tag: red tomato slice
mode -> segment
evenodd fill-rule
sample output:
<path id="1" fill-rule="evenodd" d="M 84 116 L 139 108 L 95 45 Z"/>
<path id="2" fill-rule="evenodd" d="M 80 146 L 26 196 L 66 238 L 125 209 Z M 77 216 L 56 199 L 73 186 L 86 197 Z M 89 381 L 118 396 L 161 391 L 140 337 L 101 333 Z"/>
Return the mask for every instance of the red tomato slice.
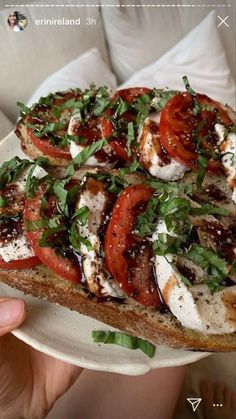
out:
<path id="1" fill-rule="evenodd" d="M 132 88 L 122 89 L 116 92 L 111 101 L 115 101 L 118 97 L 120 97 L 125 101 L 129 103 L 133 103 L 137 98 L 151 91 L 151 89 L 143 87 L 136 87 Z M 121 159 L 128 162 L 132 161 L 131 157 L 128 156 L 126 145 L 127 145 L 127 139 L 125 134 L 123 138 L 119 138 L 115 139 L 110 142 L 110 146 Z M 135 112 L 129 111 L 127 111 L 120 117 L 125 119 L 129 122 L 133 122 L 134 121 L 136 116 Z M 107 114 L 111 114 L 109 110 Z"/>
<path id="2" fill-rule="evenodd" d="M 32 130 L 33 129 L 28 129 L 28 134 L 32 143 L 33 143 L 38 150 L 42 151 L 43 154 L 46 155 L 56 158 L 66 159 L 67 160 L 71 160 L 72 158 L 68 147 L 61 148 L 57 147 L 50 143 L 49 139 L 46 137 L 37 138 L 34 134 Z"/>
<path id="3" fill-rule="evenodd" d="M 133 102 L 139 97 L 145 94 L 150 92 L 151 90 L 150 88 L 142 87 L 132 87 L 134 88 L 129 88 L 118 90 L 113 97 L 113 99 L 117 99 L 115 98 L 120 97 L 125 101 L 131 103 Z"/>
<path id="4" fill-rule="evenodd" d="M 135 299 L 142 304 L 155 307 L 159 305 L 160 301 L 157 289 L 155 283 L 151 282 L 147 267 L 142 268 L 140 263 L 139 275 L 140 279 L 132 278 L 130 274 L 128 260 L 125 254 L 129 249 L 130 245 L 130 239 L 135 225 L 137 212 L 137 206 L 148 202 L 153 194 L 153 189 L 149 187 L 140 184 L 127 187 L 121 194 L 115 204 L 105 236 L 104 248 L 106 265 L 108 270 L 120 286 L 127 294 Z M 147 260 L 149 264 L 150 259 Z"/>
<path id="5" fill-rule="evenodd" d="M 36 256 L 31 257 L 26 259 L 21 259 L 8 262 L 3 261 L 5 260 L 0 259 L 0 268 L 5 269 L 29 269 L 41 264 L 41 263 L 38 257 Z"/>
<path id="6" fill-rule="evenodd" d="M 71 260 L 56 253 L 54 249 L 49 247 L 40 247 L 38 243 L 40 238 L 42 234 L 42 230 L 38 230 L 34 231 L 28 231 L 27 234 L 28 239 L 35 253 L 41 261 L 44 264 L 55 273 L 59 275 L 65 279 L 70 281 L 74 283 L 80 283 L 81 279 L 81 271 L 78 263 L 73 260 Z M 24 219 L 30 221 L 37 221 L 41 219 L 40 211 L 41 201 L 44 194 L 43 188 L 39 188 L 37 195 L 33 198 L 26 199 L 25 206 L 24 215 Z"/>
<path id="7" fill-rule="evenodd" d="M 199 123 L 204 122 L 204 126 L 199 133 L 202 138 L 210 133 L 210 140 L 206 139 L 202 144 L 202 147 L 209 150 L 213 150 L 216 144 L 217 140 L 215 137 L 214 126 L 216 122 L 216 118 L 224 124 L 232 124 L 232 122 L 224 110 L 219 103 L 202 94 L 197 94 L 197 101 L 202 104 L 209 106 L 211 110 L 200 110 L 197 116 L 193 114 L 194 103 L 194 97 L 188 93 L 178 93 L 168 101 L 161 113 L 160 128 L 160 140 L 162 145 L 168 153 L 170 157 L 192 169 L 197 169 L 197 153 L 193 136 L 193 131 L 197 129 L 199 125 Z M 209 160 L 208 169 L 214 171 L 220 166 L 210 159 Z"/>
<path id="8" fill-rule="evenodd" d="M 67 131 L 70 119 L 73 109 L 73 101 L 80 99 L 81 93 L 75 89 L 67 92 L 59 92 L 55 94 L 51 94 L 45 99 L 45 103 L 38 103 L 33 106 L 29 115 L 26 116 L 25 121 L 26 126 L 30 123 L 30 127 L 27 128 L 27 132 L 34 146 L 44 154 L 51 157 L 64 159 L 68 160 L 72 160 L 68 147 L 58 147 L 50 142 L 50 139 L 46 133 L 42 138 L 37 138 L 34 134 L 34 125 L 37 132 L 37 125 L 47 126 L 50 123 L 56 123 L 60 122 L 59 118 L 55 112 L 55 109 L 58 113 L 57 107 L 64 105 L 59 112 L 60 112 L 60 118 L 63 114 L 64 123 L 62 128 L 57 131 L 57 135 L 60 137 L 64 136 Z"/>

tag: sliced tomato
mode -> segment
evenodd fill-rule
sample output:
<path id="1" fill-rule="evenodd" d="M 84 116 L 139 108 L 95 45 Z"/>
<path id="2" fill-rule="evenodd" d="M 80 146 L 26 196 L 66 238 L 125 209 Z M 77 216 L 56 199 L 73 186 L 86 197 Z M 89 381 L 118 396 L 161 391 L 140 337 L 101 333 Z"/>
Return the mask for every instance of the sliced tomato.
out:
<path id="1" fill-rule="evenodd" d="M 39 103 L 32 107 L 30 114 L 25 117 L 25 124 L 27 128 L 27 132 L 30 139 L 36 148 L 42 152 L 45 155 L 56 158 L 71 160 L 71 156 L 68 147 L 60 147 L 53 144 L 50 140 L 51 136 L 56 134 L 58 138 L 63 137 L 67 132 L 68 127 L 73 108 L 74 101 L 80 99 L 81 94 L 75 89 L 70 91 L 47 95 L 49 96 L 44 99 L 44 103 Z M 46 134 L 39 138 L 35 135 L 38 131 L 38 127 L 45 127 L 51 123 L 61 123 L 62 115 L 64 121 L 61 127 L 55 132 Z M 57 108 L 61 106 L 61 109 Z"/>
<path id="2" fill-rule="evenodd" d="M 27 237 L 35 253 L 41 261 L 44 264 L 55 273 L 67 280 L 68 280 L 74 283 L 80 283 L 81 279 L 81 272 L 79 264 L 75 259 L 70 259 L 62 256 L 56 252 L 54 248 L 48 247 L 40 247 L 39 242 L 42 235 L 42 230 L 38 230 L 34 231 L 27 231 Z M 40 187 L 35 197 L 26 199 L 25 206 L 24 215 L 24 219 L 30 221 L 39 221 L 41 218 L 40 210 L 42 198 L 44 195 L 44 191 L 43 187 Z"/>
<path id="3" fill-rule="evenodd" d="M 144 207 L 153 195 L 153 189 L 141 184 L 126 187 L 118 198 L 114 207 L 105 235 L 104 252 L 105 250 L 105 261 L 108 270 L 119 285 L 127 294 L 135 299 L 139 302 L 144 305 L 157 307 L 160 303 L 159 297 L 155 282 L 150 278 L 150 256 L 149 251 L 146 247 L 143 256 L 141 251 L 141 243 L 139 243 L 139 253 L 136 257 L 139 265 L 130 269 L 128 254 L 132 250 L 133 238 L 133 232 L 135 225 L 138 209 L 142 205 Z"/>
<path id="4" fill-rule="evenodd" d="M 119 97 L 126 102 L 131 103 L 135 102 L 139 97 L 149 93 L 151 89 L 143 87 L 136 87 L 132 88 L 122 89 L 116 92 L 111 101 L 116 101 Z M 132 158 L 128 155 L 127 148 L 127 130 L 124 131 L 118 138 L 114 138 L 114 140 L 110 141 L 110 146 L 119 157 L 122 160 L 128 162 L 132 161 Z M 136 117 L 135 111 L 129 110 L 119 117 L 116 116 L 116 120 L 123 119 L 129 122 L 134 122 Z M 111 116 L 112 112 L 110 110 L 106 113 Z M 111 130 L 114 132 L 114 129 Z"/>
<path id="5" fill-rule="evenodd" d="M 32 257 L 24 259 L 12 260 L 14 261 L 6 262 L 0 258 L 0 268 L 5 269 L 29 269 L 41 264 L 41 262 L 37 256 L 32 256 Z"/>
<path id="6" fill-rule="evenodd" d="M 61 148 L 57 147 L 50 143 L 50 140 L 46 137 L 37 138 L 32 130 L 33 129 L 28 129 L 28 134 L 31 141 L 36 147 L 38 150 L 42 151 L 43 154 L 46 155 L 56 158 L 71 160 L 72 158 L 68 147 Z"/>
<path id="7" fill-rule="evenodd" d="M 117 99 L 115 98 L 120 97 L 125 101 L 129 103 L 133 103 L 137 98 L 146 94 L 150 92 L 151 90 L 150 88 L 142 87 L 135 87 L 131 88 L 127 88 L 123 89 L 117 91 L 113 97 L 113 99 Z"/>
<path id="8" fill-rule="evenodd" d="M 213 151 L 217 144 L 217 140 L 214 128 L 216 121 L 220 121 L 224 124 L 233 124 L 225 111 L 219 103 L 202 94 L 197 94 L 196 99 L 199 104 L 206 105 L 206 109 L 200 110 L 195 116 L 194 111 L 194 97 L 188 93 L 178 93 L 168 101 L 161 113 L 160 128 L 160 140 L 162 145 L 168 153 L 170 157 L 192 169 L 197 169 L 197 160 L 198 154 L 196 148 L 196 143 L 194 137 L 194 133 L 202 122 L 202 126 L 198 133 L 203 140 L 200 146 L 207 151 Z M 214 171 L 218 170 L 219 165 L 209 158 L 208 169 Z"/>

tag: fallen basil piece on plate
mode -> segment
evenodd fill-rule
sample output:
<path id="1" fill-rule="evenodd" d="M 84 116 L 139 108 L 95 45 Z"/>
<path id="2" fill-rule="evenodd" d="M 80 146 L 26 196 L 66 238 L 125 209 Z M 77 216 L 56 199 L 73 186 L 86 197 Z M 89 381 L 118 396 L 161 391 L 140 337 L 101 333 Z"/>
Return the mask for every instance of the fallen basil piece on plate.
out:
<path id="1" fill-rule="evenodd" d="M 92 331 L 92 335 L 93 341 L 97 343 L 114 344 L 119 345 L 125 347 L 129 349 L 139 349 L 151 358 L 153 358 L 155 354 L 156 346 L 151 343 L 147 341 L 140 338 L 134 337 L 121 332 L 101 331 Z"/>

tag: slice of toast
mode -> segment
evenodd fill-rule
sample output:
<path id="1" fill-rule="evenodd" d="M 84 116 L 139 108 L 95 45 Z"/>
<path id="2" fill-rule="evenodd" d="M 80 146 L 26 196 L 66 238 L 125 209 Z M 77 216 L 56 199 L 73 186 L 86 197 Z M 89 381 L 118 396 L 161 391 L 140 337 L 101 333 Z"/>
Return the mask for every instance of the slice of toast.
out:
<path id="1" fill-rule="evenodd" d="M 117 300 L 101 301 L 95 296 L 91 294 L 80 286 L 76 286 L 53 273 L 46 266 L 41 265 L 32 269 L 24 270 L 6 270 L 0 269 L 0 281 L 4 282 L 12 287 L 34 296 L 43 298 L 96 319 L 121 330 L 131 335 L 137 336 L 159 345 L 164 345 L 176 348 L 215 352 L 227 352 L 236 350 L 236 333 L 220 335 L 208 335 L 183 327 L 175 318 L 171 313 L 167 312 L 162 313 L 150 308 L 146 308 L 133 300 L 128 298 L 119 302 Z"/>
<path id="2" fill-rule="evenodd" d="M 17 124 L 15 132 L 16 136 L 17 135 L 21 142 L 21 148 L 24 153 L 31 159 L 33 160 L 43 156 L 47 158 L 53 166 L 57 166 L 64 167 L 68 166 L 69 162 L 69 160 L 59 158 L 55 158 L 43 153 L 33 144 L 28 134 L 27 129 L 25 123 L 25 118 L 23 117 Z"/>

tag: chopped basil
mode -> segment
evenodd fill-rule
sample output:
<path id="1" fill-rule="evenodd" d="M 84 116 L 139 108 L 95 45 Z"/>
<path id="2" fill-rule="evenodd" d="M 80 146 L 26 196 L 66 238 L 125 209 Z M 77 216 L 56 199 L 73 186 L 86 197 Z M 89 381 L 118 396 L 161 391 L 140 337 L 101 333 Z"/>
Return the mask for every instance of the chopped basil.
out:
<path id="1" fill-rule="evenodd" d="M 174 198 L 174 197 L 178 197 L 180 193 L 183 193 L 187 195 L 192 195 L 192 186 L 191 184 L 187 184 L 180 182 L 166 182 L 166 183 L 150 179 L 146 183 L 155 190 L 155 193 L 161 194 L 165 193 L 170 196 Z"/>
<path id="2" fill-rule="evenodd" d="M 207 163 L 208 161 L 206 157 L 200 154 L 198 156 L 198 170 L 196 180 L 196 185 L 197 189 L 201 189 L 202 185 L 206 172 Z"/>
<path id="3" fill-rule="evenodd" d="M 36 231 L 41 229 L 48 228 L 49 226 L 49 220 L 45 219 L 41 219 L 37 221 L 33 221 L 25 220 L 25 226 L 27 231 Z"/>
<path id="4" fill-rule="evenodd" d="M 120 116 L 121 116 L 130 108 L 130 104 L 122 99 L 123 98 L 119 97 L 117 99 L 116 106 L 117 106 L 115 110 L 115 115 Z"/>
<path id="5" fill-rule="evenodd" d="M 89 215 L 89 208 L 86 206 L 84 206 L 77 210 L 76 211 L 72 218 L 76 218 L 77 222 L 78 220 L 79 225 L 85 225 L 87 223 Z"/>
<path id="6" fill-rule="evenodd" d="M 3 189 L 8 183 L 12 183 L 18 179 L 27 167 L 29 167 L 31 163 L 30 161 L 25 159 L 20 159 L 19 157 L 15 157 L 10 160 L 5 162 L 4 162 L 0 168 L 0 189 Z"/>
<path id="7" fill-rule="evenodd" d="M 230 132 L 234 133 L 235 135 L 236 133 L 236 125 L 235 125 L 231 128 Z"/>
<path id="8" fill-rule="evenodd" d="M 165 233 L 159 233 L 158 235 L 158 239 L 153 242 L 153 248 L 154 254 L 162 256 L 164 256 L 168 254 L 181 254 L 182 252 L 183 251 L 179 248 L 182 243 L 180 239 L 176 237 L 170 236 L 169 234 Z"/>
<path id="9" fill-rule="evenodd" d="M 21 102 L 17 102 L 17 106 L 20 108 L 20 112 L 22 116 L 27 115 L 31 112 L 31 108 L 26 106 L 25 104 Z"/>
<path id="10" fill-rule="evenodd" d="M 182 77 L 182 79 L 184 83 L 186 90 L 190 95 L 195 96 L 196 96 L 196 92 L 190 87 L 190 84 L 188 79 L 186 75 Z"/>
<path id="11" fill-rule="evenodd" d="M 66 226 L 58 226 L 56 227 L 48 228 L 47 230 L 43 231 L 43 232 L 40 239 L 39 240 L 39 246 L 44 247 L 55 247 L 55 242 L 53 237 L 53 241 L 51 241 L 52 238 L 55 234 L 63 232 L 67 230 Z"/>
<path id="12" fill-rule="evenodd" d="M 86 246 L 89 251 L 94 249 L 93 248 L 93 247 L 89 240 L 86 238 L 81 236 L 78 231 L 77 221 L 74 221 L 72 224 L 70 231 L 69 237 L 70 243 L 72 247 L 75 252 L 80 252 L 82 244 Z"/>
<path id="13" fill-rule="evenodd" d="M 190 84 L 186 75 L 182 77 L 185 87 L 188 93 L 192 96 L 193 96 L 194 100 L 193 115 L 196 116 L 197 116 L 201 108 L 201 104 L 198 102 L 197 98 L 197 94 L 190 86 Z"/>
<path id="14" fill-rule="evenodd" d="M 68 184 L 69 180 L 67 179 L 63 179 L 65 180 L 56 180 L 53 186 L 53 190 L 57 199 L 58 204 L 59 208 L 64 215 L 68 217 L 69 216 L 69 212 L 67 203 L 68 191 L 65 187 Z"/>
<path id="15" fill-rule="evenodd" d="M 152 197 L 150 201 L 148 203 L 145 212 L 138 215 L 135 230 L 139 236 L 144 237 L 153 234 L 156 228 L 157 215 L 157 210 L 159 205 L 159 201 L 156 197 Z"/>
<path id="16" fill-rule="evenodd" d="M 49 165 L 49 161 L 47 158 L 43 157 L 39 157 L 39 158 L 35 160 L 28 174 L 25 187 L 25 191 L 27 195 L 31 198 L 34 196 L 42 179 L 44 179 L 48 176 L 46 175 L 41 179 L 39 178 L 34 176 L 34 172 L 37 166 L 43 167 L 47 167 Z"/>
<path id="17" fill-rule="evenodd" d="M 99 181 L 107 181 L 108 183 L 107 191 L 112 193 L 119 194 L 124 188 L 128 186 L 128 184 L 124 179 L 123 177 L 110 174 L 111 173 L 104 173 L 92 174 L 88 173 L 88 175 L 93 177 L 97 179 Z"/>
<path id="18" fill-rule="evenodd" d="M 75 169 L 73 163 L 70 163 L 67 167 L 65 175 L 66 178 L 69 178 L 70 176 L 70 178 L 74 175 L 75 171 Z"/>
<path id="19" fill-rule="evenodd" d="M 43 127 L 36 132 L 34 132 L 34 135 L 38 138 L 42 137 L 44 134 L 53 133 L 54 133 L 61 130 L 61 129 L 65 128 L 66 124 L 65 122 L 57 122 L 53 123 L 48 123 L 47 125 L 41 126 Z"/>
<path id="20" fill-rule="evenodd" d="M 93 155 L 95 154 L 103 148 L 108 144 L 107 140 L 104 138 L 94 143 L 93 143 L 87 147 L 82 150 L 73 160 L 74 165 L 77 167 L 81 166 L 84 163 Z"/>
<path id="21" fill-rule="evenodd" d="M 94 342 L 102 343 L 107 344 L 114 344 L 131 349 L 136 350 L 134 349 L 139 349 L 147 355 L 148 357 L 153 358 L 155 354 L 155 345 L 147 341 L 140 338 L 134 337 L 121 332 L 101 331 L 92 331 L 92 337 Z"/>
<path id="22" fill-rule="evenodd" d="M 137 98 L 132 106 L 133 109 L 137 112 L 136 121 L 136 127 L 140 127 L 148 116 L 150 112 L 151 96 L 148 94 L 143 94 L 143 95 Z"/>
<path id="23" fill-rule="evenodd" d="M 225 216 L 229 215 L 230 211 L 225 208 L 219 207 L 217 207 L 211 204 L 205 203 L 207 204 L 202 204 L 202 206 L 198 208 L 191 208 L 191 214 L 196 215 L 201 215 L 208 214 L 208 215 L 212 214 Z"/>
<path id="24" fill-rule="evenodd" d="M 135 140 L 134 130 L 134 126 L 132 122 L 130 122 L 128 123 L 128 127 L 127 144 L 127 153 L 129 157 L 132 155 L 131 146 L 132 142 L 133 144 Z"/>
<path id="25" fill-rule="evenodd" d="M 0 197 L 0 208 L 4 208 L 6 204 L 6 199 L 1 196 Z"/>
<path id="26" fill-rule="evenodd" d="M 154 108 L 158 114 L 161 110 L 162 110 L 170 99 L 177 94 L 177 91 L 169 90 L 167 90 L 153 89 L 155 95 L 151 103 L 151 108 Z"/>
<path id="27" fill-rule="evenodd" d="M 186 256 L 195 263 L 203 268 L 211 271 L 212 268 L 216 268 L 222 275 L 227 276 L 229 271 L 228 266 L 227 268 L 227 263 L 225 260 L 218 256 L 218 254 L 212 250 L 208 249 L 205 248 L 199 245 L 193 244 L 188 251 L 187 250 Z"/>

